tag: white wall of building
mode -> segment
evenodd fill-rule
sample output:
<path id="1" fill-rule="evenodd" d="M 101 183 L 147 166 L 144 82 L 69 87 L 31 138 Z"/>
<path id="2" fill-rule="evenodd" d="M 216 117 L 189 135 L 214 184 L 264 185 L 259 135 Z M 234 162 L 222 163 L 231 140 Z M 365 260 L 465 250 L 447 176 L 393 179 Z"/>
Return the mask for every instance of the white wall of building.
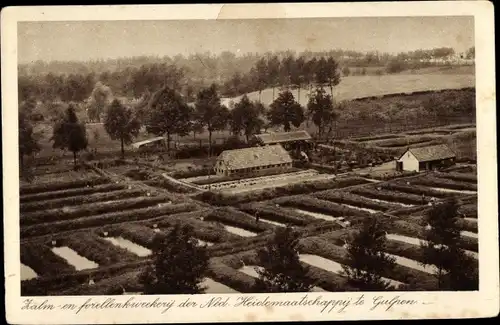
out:
<path id="1" fill-rule="evenodd" d="M 398 159 L 398 162 L 402 162 L 404 171 L 414 171 L 418 172 L 419 170 L 419 162 L 415 156 L 409 151 L 407 151 L 403 156 Z"/>

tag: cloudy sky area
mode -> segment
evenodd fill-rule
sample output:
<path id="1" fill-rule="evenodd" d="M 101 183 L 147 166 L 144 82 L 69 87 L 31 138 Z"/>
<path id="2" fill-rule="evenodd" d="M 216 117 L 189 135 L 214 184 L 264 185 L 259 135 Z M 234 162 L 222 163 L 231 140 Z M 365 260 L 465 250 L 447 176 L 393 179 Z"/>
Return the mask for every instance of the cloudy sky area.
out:
<path id="1" fill-rule="evenodd" d="M 19 63 L 25 63 L 38 60 L 75 60 L 79 61 L 145 55 L 174 56 L 178 54 L 188 55 L 192 53 L 209 51 L 216 53 L 226 50 L 242 53 L 251 52 L 260 52 L 291 49 L 298 52 L 306 50 L 316 51 L 340 48 L 346 50 L 391 52 L 395 53 L 404 51 L 442 47 L 453 47 L 456 51 L 461 52 L 474 45 L 474 17 L 383 17 L 381 18 L 348 18 L 240 20 L 142 21 L 100 21 L 42 22 L 23 22 L 18 24 L 18 47 Z"/>

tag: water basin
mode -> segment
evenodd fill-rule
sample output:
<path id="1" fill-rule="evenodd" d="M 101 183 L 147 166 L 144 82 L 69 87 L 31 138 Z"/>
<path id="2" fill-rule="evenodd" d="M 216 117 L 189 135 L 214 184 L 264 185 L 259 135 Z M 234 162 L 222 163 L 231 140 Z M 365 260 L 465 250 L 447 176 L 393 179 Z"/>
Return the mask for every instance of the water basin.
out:
<path id="1" fill-rule="evenodd" d="M 252 237 L 257 235 L 258 234 L 241 228 L 225 225 L 224 226 L 224 227 L 227 231 L 240 236 L 245 237 Z"/>
<path id="2" fill-rule="evenodd" d="M 246 266 L 246 265 L 237 270 L 248 275 L 255 278 L 258 278 L 259 276 L 256 269 L 262 269 L 261 267 L 257 266 Z"/>
<path id="3" fill-rule="evenodd" d="M 81 270 L 98 268 L 96 267 L 100 266 L 96 263 L 80 255 L 76 252 L 70 248 L 65 246 L 60 247 L 55 247 L 51 250 L 57 255 L 61 257 L 67 261 L 70 265 L 74 266 L 77 271 Z"/>
<path id="4" fill-rule="evenodd" d="M 477 191 L 465 190 L 458 190 L 445 188 L 435 187 L 430 187 L 430 189 L 431 189 L 442 192 L 456 193 L 467 194 L 477 194 Z"/>
<path id="5" fill-rule="evenodd" d="M 405 207 L 413 207 L 416 205 L 411 204 L 407 204 L 399 202 L 383 200 L 379 199 L 371 198 L 367 198 L 370 200 L 381 203 L 394 204 L 399 205 Z"/>
<path id="6" fill-rule="evenodd" d="M 239 293 L 239 292 L 221 283 L 215 281 L 209 278 L 205 278 L 203 282 L 202 281 L 202 286 L 206 287 L 205 293 L 212 294 L 222 294 L 235 293 Z"/>
<path id="7" fill-rule="evenodd" d="M 466 237 L 478 239 L 478 234 L 473 232 L 467 231 L 462 231 L 460 232 L 461 236 L 465 236 Z"/>
<path id="8" fill-rule="evenodd" d="M 146 248 L 121 237 L 106 237 L 104 239 L 112 243 L 113 245 L 126 249 L 131 252 L 141 257 L 148 256 L 152 254 L 152 251 Z"/>
<path id="9" fill-rule="evenodd" d="M 195 239 L 198 241 L 198 245 L 201 246 L 213 246 L 214 244 L 214 243 L 206 241 L 204 241 L 200 239 Z"/>
<path id="10" fill-rule="evenodd" d="M 21 274 L 20 272 L 21 277 L 21 281 L 28 280 L 35 278 L 38 276 L 34 270 L 28 266 L 25 265 L 21 263 Z"/>
<path id="11" fill-rule="evenodd" d="M 318 219 L 321 219 L 329 221 L 335 221 L 339 219 L 338 217 L 335 217 L 328 215 L 320 213 L 307 211 L 305 210 L 297 209 L 293 209 L 296 211 L 300 213 L 308 215 Z"/>
<path id="12" fill-rule="evenodd" d="M 355 206 L 342 203 L 341 205 L 354 209 L 360 210 L 362 211 L 366 211 L 370 213 L 378 213 L 382 211 L 379 211 L 367 208 L 359 207 Z"/>
<path id="13" fill-rule="evenodd" d="M 394 258 L 396 263 L 413 269 L 432 274 L 434 274 L 437 272 L 437 268 L 435 266 L 431 265 L 427 265 L 423 266 L 417 261 L 404 257 L 396 255 L 385 253 L 388 255 Z"/>
<path id="14" fill-rule="evenodd" d="M 260 221 L 271 224 L 275 225 L 279 227 L 286 227 L 286 225 L 275 221 L 264 219 L 260 218 L 259 221 Z"/>

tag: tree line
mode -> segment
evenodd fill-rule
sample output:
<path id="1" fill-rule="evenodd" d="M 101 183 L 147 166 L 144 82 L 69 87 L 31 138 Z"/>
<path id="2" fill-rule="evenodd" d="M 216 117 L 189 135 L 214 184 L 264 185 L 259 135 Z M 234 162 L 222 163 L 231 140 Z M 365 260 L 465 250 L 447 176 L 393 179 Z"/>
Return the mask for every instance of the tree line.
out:
<path id="1" fill-rule="evenodd" d="M 195 294 L 204 293 L 206 289 L 203 285 L 204 279 L 209 276 L 209 256 L 206 246 L 199 246 L 191 227 L 178 224 L 168 233 L 156 235 L 153 241 L 153 261 L 143 270 L 138 279 L 144 287 L 144 294 Z M 453 199 L 436 205 L 426 214 L 425 220 L 429 226 L 424 234 L 425 241 L 418 249 L 421 256 L 419 263 L 425 267 L 435 267 L 436 290 L 477 290 L 479 278 L 477 271 L 477 262 L 459 247 L 460 231 L 458 224 L 459 216 L 457 210 L 457 202 Z M 374 217 L 369 217 L 364 220 L 345 242 L 346 260 L 343 264 L 341 273 L 346 279 L 346 283 L 362 291 L 415 290 L 419 288 L 418 284 L 410 280 L 398 289 L 386 279 L 396 266 L 395 258 L 383 252 L 387 243 L 385 224 Z M 310 275 L 310 267 L 300 260 L 300 232 L 289 225 L 282 228 L 278 228 L 263 248 L 257 250 L 256 263 L 259 267 L 256 271 L 258 275 L 253 288 L 247 288 L 253 292 L 277 293 L 284 292 L 308 292 L 321 283 L 312 279 Z M 339 287 L 339 291 L 345 288 Z"/>

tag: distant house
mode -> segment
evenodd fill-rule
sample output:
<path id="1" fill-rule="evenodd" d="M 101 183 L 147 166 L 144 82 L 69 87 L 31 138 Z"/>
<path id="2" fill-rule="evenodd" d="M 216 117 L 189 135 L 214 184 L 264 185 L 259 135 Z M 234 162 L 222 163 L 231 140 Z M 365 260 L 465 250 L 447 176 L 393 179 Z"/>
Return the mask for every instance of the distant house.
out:
<path id="1" fill-rule="evenodd" d="M 268 145 L 270 146 L 255 147 L 240 149 L 223 151 L 217 159 L 214 168 L 216 174 L 221 176 L 242 175 L 256 175 L 274 170 L 275 171 L 284 171 L 292 167 L 292 159 L 287 151 L 280 145 Z"/>
<path id="2" fill-rule="evenodd" d="M 254 143 L 261 146 L 281 144 L 286 150 L 291 150 L 306 151 L 311 148 L 312 144 L 311 142 L 312 138 L 307 131 L 303 130 L 298 131 L 287 132 L 271 133 L 265 133 L 254 135 L 253 139 Z"/>
<path id="3" fill-rule="evenodd" d="M 447 145 L 444 144 L 438 145 L 414 148 L 410 148 L 396 160 L 396 169 L 402 171 L 414 171 L 418 172 L 424 170 L 429 170 L 440 169 L 438 168 L 449 166 L 455 163 L 456 155 Z"/>
<path id="4" fill-rule="evenodd" d="M 157 138 L 153 138 L 133 143 L 131 147 L 137 150 L 152 149 L 162 149 L 166 147 L 165 141 L 166 141 L 164 137 L 155 137 Z"/>

